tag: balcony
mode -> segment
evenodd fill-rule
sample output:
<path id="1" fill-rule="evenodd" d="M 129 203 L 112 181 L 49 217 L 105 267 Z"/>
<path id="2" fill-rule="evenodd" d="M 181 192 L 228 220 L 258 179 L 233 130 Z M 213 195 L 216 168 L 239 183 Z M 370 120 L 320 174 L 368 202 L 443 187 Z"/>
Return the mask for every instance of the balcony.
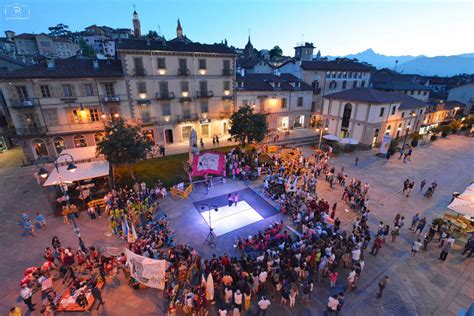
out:
<path id="1" fill-rule="evenodd" d="M 119 95 L 102 95 L 101 98 L 102 102 L 105 103 L 117 103 L 121 101 L 121 99 Z"/>
<path id="2" fill-rule="evenodd" d="M 156 100 L 170 100 L 175 99 L 175 94 L 172 92 L 161 92 L 156 94 Z"/>
<path id="3" fill-rule="evenodd" d="M 44 126 L 31 126 L 33 127 L 17 128 L 16 127 L 16 131 L 17 135 L 21 136 L 24 135 L 39 135 L 44 134 L 47 132 L 47 128 Z"/>
<path id="4" fill-rule="evenodd" d="M 39 105 L 38 100 L 37 98 L 24 98 L 22 99 L 10 99 L 10 103 L 12 108 L 31 108 Z"/>
<path id="5" fill-rule="evenodd" d="M 196 97 L 199 98 L 209 98 L 213 97 L 213 92 L 211 91 L 197 91 L 196 93 Z"/>
<path id="6" fill-rule="evenodd" d="M 178 115 L 177 117 L 177 121 L 179 122 L 194 121 L 198 119 L 198 115 L 196 114 L 184 114 L 182 115 Z"/>
<path id="7" fill-rule="evenodd" d="M 146 68 L 134 68 L 133 73 L 134 76 L 146 76 L 147 74 L 146 70 L 144 69 Z"/>
<path id="8" fill-rule="evenodd" d="M 97 131 L 104 130 L 104 122 L 102 121 L 96 121 L 96 122 L 74 123 L 52 126 L 48 126 L 48 132 L 51 133 L 71 132 L 72 131 Z"/>
<path id="9" fill-rule="evenodd" d="M 180 76 L 189 76 L 190 74 L 190 70 L 186 68 L 179 68 L 178 71 L 177 75 Z"/>
<path id="10" fill-rule="evenodd" d="M 223 69 L 222 71 L 222 75 L 225 76 L 232 76 L 233 74 L 233 70 L 231 69 Z"/>
<path id="11" fill-rule="evenodd" d="M 314 88 L 313 91 L 313 95 L 317 95 L 321 94 L 321 88 Z"/>

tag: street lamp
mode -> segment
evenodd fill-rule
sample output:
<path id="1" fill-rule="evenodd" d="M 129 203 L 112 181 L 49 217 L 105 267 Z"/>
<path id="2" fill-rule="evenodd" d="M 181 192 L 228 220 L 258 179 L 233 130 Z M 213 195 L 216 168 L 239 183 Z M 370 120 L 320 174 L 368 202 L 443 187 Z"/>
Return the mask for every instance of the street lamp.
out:
<path id="1" fill-rule="evenodd" d="M 72 173 L 76 171 L 77 167 L 75 163 L 74 164 L 74 159 L 71 155 L 66 153 L 61 153 L 54 162 L 54 166 L 58 175 L 59 183 L 62 192 L 64 196 L 64 198 L 67 203 L 69 210 L 71 209 L 71 205 L 67 191 L 65 188 L 65 184 L 59 170 L 59 166 L 58 159 L 61 157 L 66 157 L 67 166 L 66 170 Z M 74 228 L 73 230 L 76 234 L 78 238 L 80 247 L 83 252 L 87 252 L 88 251 L 81 237 L 80 230 L 76 223 L 75 216 L 71 216 L 69 213 L 68 216 L 72 220 Z M 45 178 L 48 174 L 47 170 L 43 168 L 40 168 L 38 174 L 40 177 Z M 67 159 L 70 158 L 70 161 Z"/>
<path id="2" fill-rule="evenodd" d="M 316 131 L 320 133 L 320 137 L 318 146 L 318 150 L 322 149 L 321 148 L 322 138 L 325 130 L 326 132 L 328 131 L 328 127 L 326 126 L 325 125 L 324 129 L 318 127 L 317 129 L 316 127 Z"/>

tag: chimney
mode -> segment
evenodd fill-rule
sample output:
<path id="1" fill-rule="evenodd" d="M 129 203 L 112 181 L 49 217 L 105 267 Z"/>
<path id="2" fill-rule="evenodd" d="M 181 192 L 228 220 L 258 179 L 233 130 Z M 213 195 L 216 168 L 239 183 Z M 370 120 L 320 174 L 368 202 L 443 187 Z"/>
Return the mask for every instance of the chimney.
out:
<path id="1" fill-rule="evenodd" d="M 50 70 L 51 70 L 55 68 L 55 60 L 51 58 L 47 59 L 47 69 Z"/>
<path id="2" fill-rule="evenodd" d="M 93 68 L 94 70 L 98 70 L 99 68 L 99 63 L 98 59 L 94 59 L 93 62 Z"/>

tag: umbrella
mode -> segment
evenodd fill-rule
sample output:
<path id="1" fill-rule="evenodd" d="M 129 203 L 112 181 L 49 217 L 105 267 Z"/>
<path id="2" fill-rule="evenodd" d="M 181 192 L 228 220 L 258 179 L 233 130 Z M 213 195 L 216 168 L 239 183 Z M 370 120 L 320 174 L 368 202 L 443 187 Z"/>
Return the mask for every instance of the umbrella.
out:
<path id="1" fill-rule="evenodd" d="M 338 137 L 335 135 L 327 134 L 329 135 L 324 135 L 323 138 L 327 140 L 335 141 L 339 141 L 340 140 L 339 137 Z"/>
<path id="2" fill-rule="evenodd" d="M 358 140 L 351 138 L 344 138 L 339 141 L 339 142 L 343 144 L 357 145 L 359 143 Z"/>

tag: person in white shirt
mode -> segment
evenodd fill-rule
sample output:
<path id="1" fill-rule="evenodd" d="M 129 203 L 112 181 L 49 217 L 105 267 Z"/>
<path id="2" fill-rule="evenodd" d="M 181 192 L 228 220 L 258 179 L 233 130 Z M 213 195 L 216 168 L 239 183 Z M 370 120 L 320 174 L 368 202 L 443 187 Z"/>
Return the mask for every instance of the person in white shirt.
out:
<path id="1" fill-rule="evenodd" d="M 20 294 L 23 299 L 24 302 L 27 306 L 30 311 L 34 311 L 35 310 L 34 306 L 36 305 L 34 304 L 32 304 L 32 300 L 33 290 L 26 285 L 28 284 L 23 284 L 21 290 L 20 289 Z"/>
<path id="2" fill-rule="evenodd" d="M 271 302 L 264 296 L 263 295 L 261 299 L 258 303 L 259 308 L 262 315 L 265 316 L 268 308 L 271 304 Z"/>
<path id="3" fill-rule="evenodd" d="M 357 263 L 359 262 L 361 254 L 361 250 L 360 251 L 359 247 L 358 247 L 353 250 L 352 251 L 352 262 L 353 266 Z"/>
<path id="4" fill-rule="evenodd" d="M 416 254 L 421 248 L 422 246 L 421 239 L 418 238 L 418 240 L 413 242 L 412 247 L 411 257 L 413 258 Z"/>
<path id="5" fill-rule="evenodd" d="M 224 296 L 225 302 L 226 304 L 230 304 L 232 300 L 233 292 L 231 289 L 232 288 L 226 287 L 224 291 Z"/>
<path id="6" fill-rule="evenodd" d="M 234 302 L 236 305 L 239 311 L 240 313 L 242 309 L 243 297 L 243 296 L 239 289 L 238 288 L 234 295 Z"/>
<path id="7" fill-rule="evenodd" d="M 351 273 L 350 271 L 349 275 L 347 279 L 348 283 L 348 289 L 346 290 L 350 291 L 352 290 L 354 282 L 355 282 L 356 274 L 356 272 L 354 268 L 352 268 Z"/>
<path id="8" fill-rule="evenodd" d="M 328 312 L 336 312 L 339 304 L 339 302 L 336 297 L 330 296 L 328 300 L 327 308 Z"/>

